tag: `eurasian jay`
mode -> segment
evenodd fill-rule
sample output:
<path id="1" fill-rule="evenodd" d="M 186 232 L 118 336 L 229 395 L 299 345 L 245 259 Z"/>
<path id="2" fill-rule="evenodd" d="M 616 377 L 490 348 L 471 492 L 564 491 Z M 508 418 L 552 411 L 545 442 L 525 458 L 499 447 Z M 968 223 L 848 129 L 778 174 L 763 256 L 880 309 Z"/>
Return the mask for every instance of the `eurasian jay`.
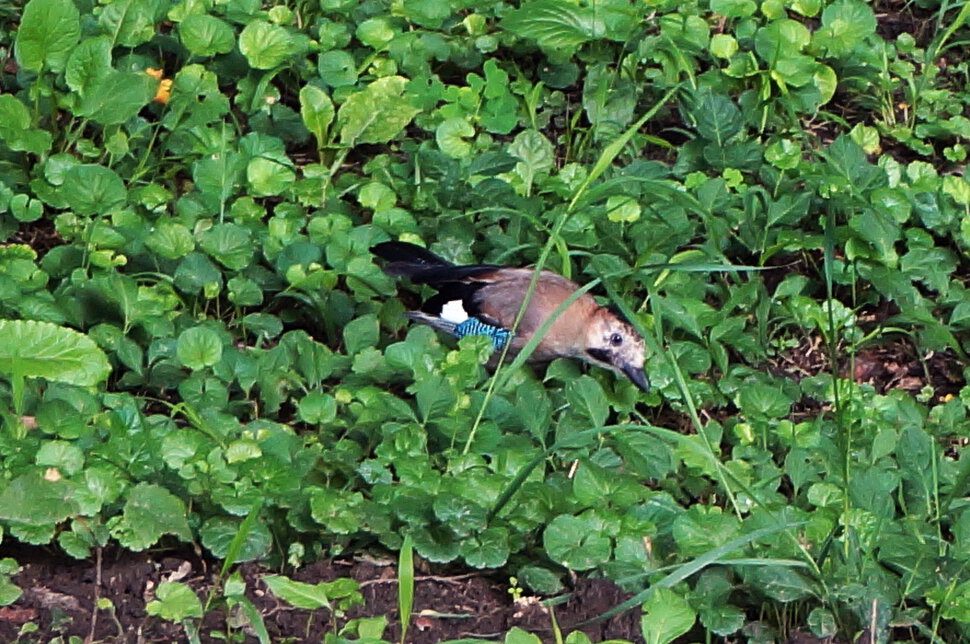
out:
<path id="1" fill-rule="evenodd" d="M 548 318 L 578 288 L 577 284 L 551 271 L 543 270 L 514 334 L 512 328 L 530 284 L 534 271 L 529 268 L 511 268 L 488 264 L 457 266 L 414 244 L 391 241 L 372 246 L 371 252 L 388 262 L 383 269 L 388 275 L 408 277 L 413 283 L 429 285 L 439 292 L 423 303 L 420 311 L 407 312 L 407 317 L 458 338 L 468 335 L 484 335 L 490 337 L 496 350 L 500 351 L 511 341 L 506 359 L 516 355 Z M 649 391 L 649 383 L 644 372 L 644 341 L 634 328 L 608 308 L 599 305 L 591 295 L 584 293 L 569 305 L 554 321 L 530 357 L 530 361 L 540 363 L 562 357 L 577 358 L 624 375 L 643 391 Z"/>

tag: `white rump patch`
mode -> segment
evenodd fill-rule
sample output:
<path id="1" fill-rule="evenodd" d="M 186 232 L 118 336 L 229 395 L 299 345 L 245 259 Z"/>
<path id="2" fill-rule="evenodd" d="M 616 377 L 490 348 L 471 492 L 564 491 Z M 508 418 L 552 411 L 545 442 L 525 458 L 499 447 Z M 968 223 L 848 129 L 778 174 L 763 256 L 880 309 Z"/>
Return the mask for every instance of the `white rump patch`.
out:
<path id="1" fill-rule="evenodd" d="M 464 308 L 461 300 L 455 300 L 445 303 L 442 307 L 440 318 L 452 323 L 459 324 L 467 320 L 469 316 Z"/>

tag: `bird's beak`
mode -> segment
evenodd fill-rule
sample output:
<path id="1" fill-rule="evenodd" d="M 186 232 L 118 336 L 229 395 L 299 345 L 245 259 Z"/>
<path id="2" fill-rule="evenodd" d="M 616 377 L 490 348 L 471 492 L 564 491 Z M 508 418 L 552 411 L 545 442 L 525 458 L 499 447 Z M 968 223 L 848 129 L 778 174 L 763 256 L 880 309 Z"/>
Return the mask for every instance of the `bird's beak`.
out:
<path id="1" fill-rule="evenodd" d="M 649 393 L 651 387 L 649 382 L 643 369 L 630 366 L 622 366 L 622 371 L 629 379 L 632 382 L 645 393 Z"/>

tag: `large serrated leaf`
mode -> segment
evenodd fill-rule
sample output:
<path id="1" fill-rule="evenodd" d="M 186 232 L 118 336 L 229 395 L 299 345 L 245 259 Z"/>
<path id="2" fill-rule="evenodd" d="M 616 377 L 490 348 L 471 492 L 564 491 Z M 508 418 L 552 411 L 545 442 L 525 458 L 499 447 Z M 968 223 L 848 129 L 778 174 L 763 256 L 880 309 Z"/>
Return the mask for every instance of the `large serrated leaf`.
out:
<path id="1" fill-rule="evenodd" d="M 172 534 L 184 541 L 191 541 L 192 534 L 188 524 L 185 504 L 180 499 L 164 488 L 154 484 L 140 483 L 132 489 L 128 496 L 122 516 L 113 518 L 109 523 L 111 534 L 125 547 L 139 552 L 153 545 L 165 534 Z"/>
<path id="2" fill-rule="evenodd" d="M 41 377 L 50 380 L 83 386 L 94 385 L 106 379 L 110 371 L 110 366 L 104 353 L 89 337 L 74 330 L 46 322 L 27 320 L 0 320 L 0 374 L 17 374 L 23 377 Z"/>

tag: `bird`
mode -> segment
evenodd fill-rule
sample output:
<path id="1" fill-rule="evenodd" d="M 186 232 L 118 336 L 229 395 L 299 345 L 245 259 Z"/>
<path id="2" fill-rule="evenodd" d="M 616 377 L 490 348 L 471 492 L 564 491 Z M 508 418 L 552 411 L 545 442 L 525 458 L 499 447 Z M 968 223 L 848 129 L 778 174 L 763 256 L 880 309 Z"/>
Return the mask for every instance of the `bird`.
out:
<path id="1" fill-rule="evenodd" d="M 456 265 L 415 244 L 399 241 L 387 241 L 371 246 L 371 253 L 385 261 L 384 272 L 392 277 L 407 277 L 412 283 L 429 285 L 438 292 L 423 303 L 420 310 L 407 312 L 405 317 L 460 339 L 469 335 L 489 336 L 497 355 L 507 348 L 504 359 L 511 360 L 543 325 L 559 306 L 579 288 L 576 283 L 552 271 L 542 270 L 517 327 L 513 328 L 535 272 L 532 268 L 506 267 L 494 264 Z M 649 392 L 651 387 L 644 371 L 644 340 L 630 324 L 610 308 L 602 306 L 588 293 L 582 293 L 553 321 L 529 358 L 532 363 L 546 363 L 558 358 L 574 358 L 612 371 L 627 378 L 642 391 Z"/>

